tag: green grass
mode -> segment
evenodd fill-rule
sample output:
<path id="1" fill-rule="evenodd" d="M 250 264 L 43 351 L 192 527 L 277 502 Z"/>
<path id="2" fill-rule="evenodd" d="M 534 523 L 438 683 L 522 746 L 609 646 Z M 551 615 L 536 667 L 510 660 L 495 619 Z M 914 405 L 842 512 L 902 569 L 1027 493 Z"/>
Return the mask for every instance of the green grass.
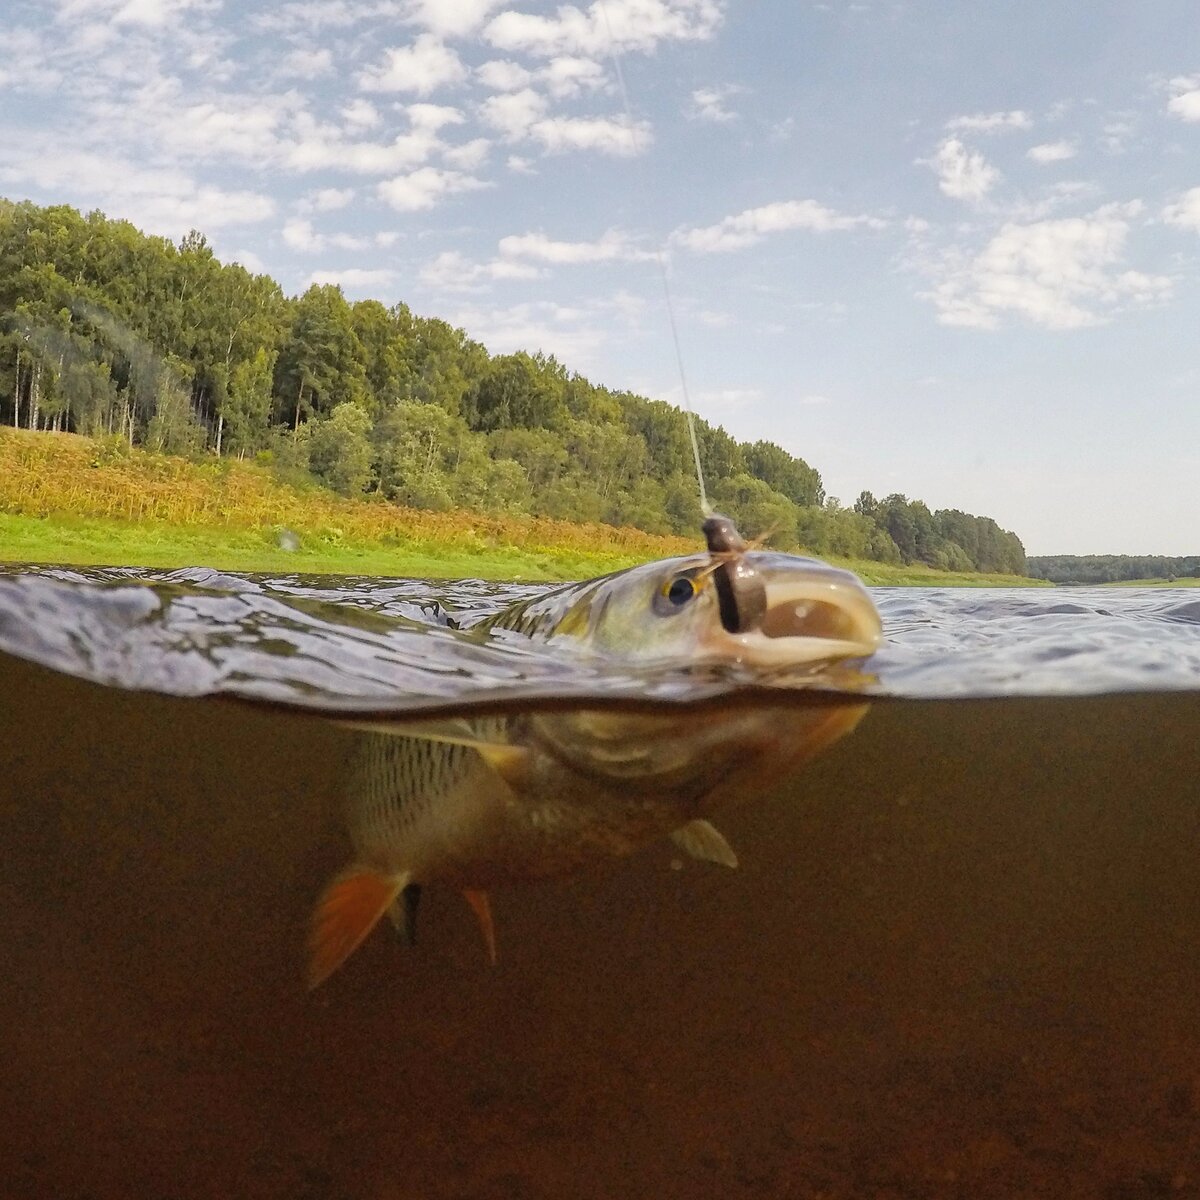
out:
<path id="1" fill-rule="evenodd" d="M 528 551 L 506 546 L 474 550 L 429 541 L 401 544 L 302 536 L 300 549 L 290 552 L 277 547 L 275 531 L 61 516 L 39 518 L 0 513 L 0 561 L 71 565 L 117 565 L 168 568 L 199 566 L 238 572 L 338 574 L 452 579 L 472 577 L 492 580 L 561 581 L 590 577 L 645 561 L 645 556 L 606 552 L 590 554 L 574 549 Z M 1036 581 L 1011 576 L 940 572 L 920 567 L 831 559 L 837 565 L 853 570 L 867 584 L 882 586 L 1035 586 Z"/>
<path id="2" fill-rule="evenodd" d="M 830 557 L 827 561 L 855 572 L 865 584 L 874 586 L 963 587 L 1044 587 L 1053 586 L 1046 581 L 1004 574 L 942 571 L 916 564 L 888 564 L 865 560 L 848 560 Z"/>
<path id="3" fill-rule="evenodd" d="M 352 544 L 302 537 L 300 550 L 280 550 L 273 531 L 120 522 L 110 519 L 64 517 L 40 518 L 0 514 L 0 561 L 71 565 L 114 565 L 168 568 L 199 566 L 241 572 L 369 575 L 451 579 L 472 577 L 493 580 L 560 581 L 589 577 L 645 561 L 634 556 L 603 554 L 589 555 L 568 549 L 556 554 L 505 547 L 472 551 L 429 544 L 401 545 L 365 542 Z"/>

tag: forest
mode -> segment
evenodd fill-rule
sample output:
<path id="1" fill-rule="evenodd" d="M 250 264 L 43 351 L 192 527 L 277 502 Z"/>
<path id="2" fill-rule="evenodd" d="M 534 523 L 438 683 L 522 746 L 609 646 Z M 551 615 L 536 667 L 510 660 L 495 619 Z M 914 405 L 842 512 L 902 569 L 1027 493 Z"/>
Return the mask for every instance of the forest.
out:
<path id="1" fill-rule="evenodd" d="M 542 352 L 496 355 L 444 321 L 371 300 L 349 302 L 336 285 L 315 286 L 288 298 L 274 279 L 218 260 L 202 233 L 193 231 L 177 245 L 97 212 L 0 200 L 0 422 L 27 429 L 108 437 L 168 454 L 251 457 L 291 480 L 311 479 L 347 497 L 369 495 L 417 508 L 521 514 L 695 535 L 701 518 L 685 414 L 667 403 L 597 385 Z M 713 505 L 776 548 L 885 562 L 922 563 L 945 570 L 1027 573 L 1021 540 L 991 519 L 954 510 L 931 511 L 921 500 L 863 492 L 849 508 L 825 494 L 819 470 L 767 440 L 739 443 L 720 427 L 696 419 L 700 450 Z"/>
<path id="2" fill-rule="evenodd" d="M 1057 584 L 1101 584 L 1134 580 L 1174 580 L 1200 577 L 1200 557 L 1099 555 L 1087 556 L 1060 555 L 1029 557 L 1028 562 L 1028 574 L 1035 578 L 1047 580 Z"/>

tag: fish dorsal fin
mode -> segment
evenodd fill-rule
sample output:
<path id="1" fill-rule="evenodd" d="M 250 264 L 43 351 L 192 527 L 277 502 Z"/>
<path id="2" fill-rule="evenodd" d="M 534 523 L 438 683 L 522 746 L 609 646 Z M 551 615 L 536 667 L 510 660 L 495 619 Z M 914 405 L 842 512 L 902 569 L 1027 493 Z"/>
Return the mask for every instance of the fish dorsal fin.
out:
<path id="1" fill-rule="evenodd" d="M 347 728 L 390 736 L 411 737 L 466 747 L 475 750 L 494 771 L 511 787 L 518 787 L 526 780 L 529 771 L 530 751 L 524 747 L 505 742 L 491 741 L 478 737 L 467 723 L 452 719 L 445 721 L 419 722 L 415 723 L 348 720 L 338 720 L 338 724 Z"/>
<path id="2" fill-rule="evenodd" d="M 734 869 L 739 865 L 736 855 L 722 834 L 709 821 L 697 819 L 689 822 L 673 831 L 670 835 L 671 839 L 677 846 L 694 859 L 716 863 Z"/>
<path id="3" fill-rule="evenodd" d="M 409 880 L 407 873 L 388 875 L 367 867 L 355 866 L 333 880 L 325 890 L 317 904 L 310 930 L 308 984 L 310 989 L 316 988 L 338 969 L 362 942 L 401 893 Z"/>

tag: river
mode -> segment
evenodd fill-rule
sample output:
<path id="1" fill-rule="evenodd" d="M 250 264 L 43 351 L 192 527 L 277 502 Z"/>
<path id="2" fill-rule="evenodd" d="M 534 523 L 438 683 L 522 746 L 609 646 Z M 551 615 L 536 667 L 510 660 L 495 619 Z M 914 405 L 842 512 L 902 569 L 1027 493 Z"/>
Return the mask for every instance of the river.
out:
<path id="1" fill-rule="evenodd" d="M 1138 1197 L 1200 1195 L 1200 596 L 1187 590 L 875 591 L 889 641 L 866 667 L 873 708 L 857 730 L 790 782 L 773 781 L 719 822 L 743 864 L 736 872 L 682 860 L 667 842 L 597 874 L 495 894 L 501 963 L 488 967 L 468 910 L 452 896 L 430 895 L 415 948 L 377 932 L 337 976 L 310 995 L 301 982 L 305 927 L 320 885 L 347 860 L 336 796 L 350 735 L 309 710 L 447 709 L 472 704 L 750 702 L 738 677 L 643 679 L 512 645 L 475 642 L 452 628 L 532 590 L 405 581 L 234 578 L 211 572 L 5 570 L 0 576 L 0 888 L 5 968 L 0 974 L 0 1153 L 5 1197 L 465 1197 Z"/>

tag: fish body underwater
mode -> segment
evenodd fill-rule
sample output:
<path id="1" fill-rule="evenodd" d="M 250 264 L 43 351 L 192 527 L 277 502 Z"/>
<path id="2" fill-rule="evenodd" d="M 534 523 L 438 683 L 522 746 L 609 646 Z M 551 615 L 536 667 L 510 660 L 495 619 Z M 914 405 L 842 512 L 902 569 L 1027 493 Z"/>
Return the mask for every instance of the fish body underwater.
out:
<path id="1" fill-rule="evenodd" d="M 854 728 L 867 706 L 850 701 L 841 705 L 759 705 L 728 709 L 676 706 L 649 711 L 572 708 L 442 720 L 415 725 L 364 725 L 346 779 L 347 817 L 357 861 L 329 885 L 317 906 L 310 939 L 309 984 L 315 988 L 343 963 L 385 914 L 411 939 L 420 888 L 427 883 L 446 883 L 464 892 L 480 921 L 491 958 L 496 954 L 487 891 L 497 885 L 562 875 L 635 851 L 667 835 L 693 857 L 735 867 L 736 856 L 708 818 L 722 807 L 764 789 Z M 476 626 L 482 634 L 560 642 L 643 669 L 685 665 L 746 668 L 766 682 L 872 654 L 881 640 L 880 617 L 856 576 L 817 560 L 747 549 L 725 517 L 706 522 L 709 553 L 645 564 L 518 603 Z"/>

